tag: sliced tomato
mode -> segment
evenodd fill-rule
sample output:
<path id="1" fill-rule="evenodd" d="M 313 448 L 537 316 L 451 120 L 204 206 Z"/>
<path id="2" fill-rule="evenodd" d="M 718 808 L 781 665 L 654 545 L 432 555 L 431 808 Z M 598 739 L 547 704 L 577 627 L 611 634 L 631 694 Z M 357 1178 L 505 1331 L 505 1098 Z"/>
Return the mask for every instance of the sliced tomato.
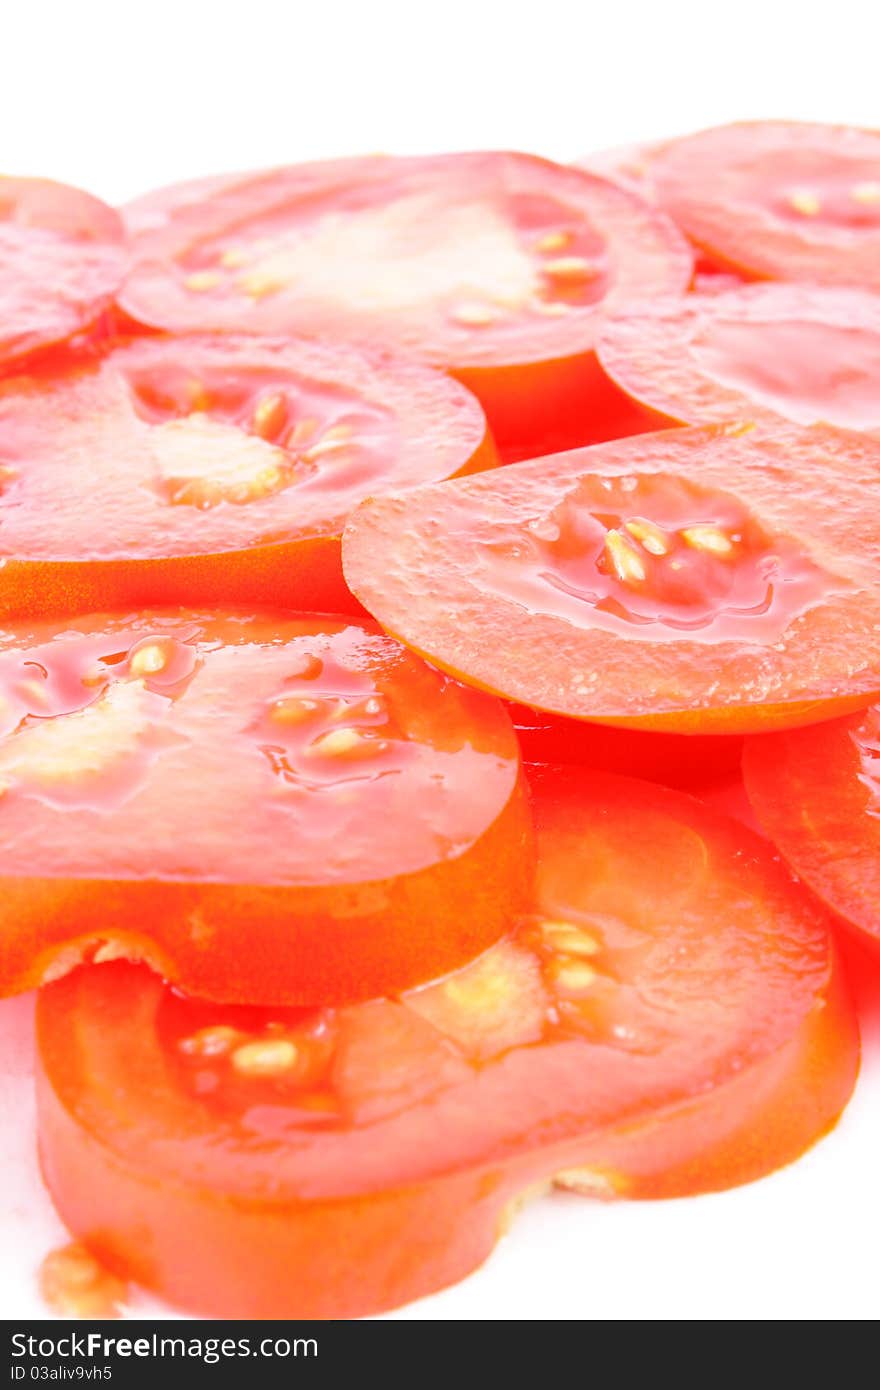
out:
<path id="1" fill-rule="evenodd" d="M 653 144 L 631 144 L 594 151 L 575 162 L 577 167 L 598 176 L 612 180 L 649 199 L 652 195 L 649 173 L 652 160 L 660 146 Z"/>
<path id="2" fill-rule="evenodd" d="M 347 515 L 359 501 L 390 486 L 404 486 L 490 465 L 497 461 L 482 409 L 466 389 L 431 369 L 339 347 L 306 342 L 197 337 L 138 341 L 109 352 L 99 363 L 19 378 L 0 384 L 0 454 L 2 458 L 0 616 L 29 617 L 102 608 L 176 603 L 274 603 L 316 611 L 357 611 L 341 574 L 340 535 Z"/>
<path id="3" fill-rule="evenodd" d="M 86 967 L 44 990 L 39 1000 L 40 1138 L 45 1174 L 60 1212 L 72 1231 L 116 1270 L 193 1309 L 221 1315 L 345 1317 L 380 1311 L 459 1279 L 487 1257 L 510 1206 L 526 1188 L 551 1177 L 597 1196 L 643 1197 L 705 1191 L 752 1179 L 795 1157 L 832 1124 L 850 1094 L 858 1063 L 857 1026 L 823 912 L 791 878 L 766 842 L 690 798 L 636 780 L 556 770 L 545 771 L 535 784 L 539 847 L 538 901 L 515 935 L 449 977 L 412 993 L 334 1011 L 225 1010 L 186 999 L 144 969 L 126 964 Z"/>
<path id="4" fill-rule="evenodd" d="M 648 165 L 653 195 L 708 259 L 752 278 L 812 281 L 880 289 L 880 132 L 841 126 L 781 121 L 759 121 L 726 125 L 687 136 L 658 147 Z"/>
<path id="5" fill-rule="evenodd" d="M 758 820 L 798 875 L 836 913 L 859 932 L 866 943 L 880 951 L 880 709 L 874 708 L 811 728 L 747 741 L 743 767 L 746 789 Z"/>
<path id="6" fill-rule="evenodd" d="M 734 272 L 719 267 L 702 257 L 698 257 L 696 262 L 692 290 L 696 293 L 702 295 L 718 294 L 741 288 L 750 282 Z"/>
<path id="7" fill-rule="evenodd" d="M 580 764 L 593 769 L 627 775 L 676 787 L 691 787 L 739 773 L 744 740 L 730 735 L 705 736 L 661 733 L 606 725 L 551 715 L 516 703 L 507 706 L 519 738 L 524 761 L 529 764 Z"/>
<path id="8" fill-rule="evenodd" d="M 0 371 L 11 362 L 69 338 L 92 325 L 109 306 L 125 274 L 128 260 L 123 222 L 117 213 L 99 200 L 77 189 L 45 180 L 0 176 Z"/>
<path id="9" fill-rule="evenodd" d="M 704 424 L 739 418 L 757 419 L 777 415 L 800 424 L 827 423 L 880 436 L 880 294 L 843 288 L 768 283 L 714 296 L 693 296 L 642 307 L 607 323 L 598 350 L 601 366 L 624 391 L 666 423 Z"/>
<path id="10" fill-rule="evenodd" d="M 649 202 L 656 205 L 657 200 L 652 181 L 653 163 L 663 146 L 656 144 L 623 146 L 596 152 L 577 161 L 576 167 L 618 183 L 636 193 Z M 701 293 L 717 293 L 746 283 L 743 277 L 729 268 L 722 268 L 712 260 L 698 254 L 695 261 L 692 288 Z"/>
<path id="11" fill-rule="evenodd" d="M 476 478 L 394 494 L 366 503 L 353 516 L 344 539 L 344 569 L 352 590 L 384 627 L 443 668 L 503 697 L 557 715 L 680 733 L 737 734 L 814 721 L 866 706 L 880 686 L 879 538 L 863 519 L 873 513 L 880 474 L 880 444 L 832 429 L 799 430 L 784 424 L 776 434 L 719 429 L 666 432 L 520 464 Z"/>
<path id="12" fill-rule="evenodd" d="M 450 681 L 370 626 L 300 615 L 178 613 L 116 618 L 101 616 L 19 630 L 0 637 L 2 844 L 0 851 L 0 994 L 28 989 L 89 957 L 144 956 L 174 982 L 207 998 L 270 1004 L 328 1002 L 404 988 L 461 964 L 503 934 L 529 887 L 531 864 L 529 819 L 513 727 L 500 704 Z"/>
<path id="13" fill-rule="evenodd" d="M 127 209 L 138 261 L 121 295 L 122 308 L 134 319 L 159 328 L 319 333 L 394 345 L 453 372 L 479 396 L 506 459 L 603 437 L 626 426 L 627 401 L 597 369 L 592 348 L 604 313 L 639 296 L 685 290 L 693 263 L 685 240 L 665 215 L 614 183 L 530 156 L 507 152 L 397 159 L 379 156 L 245 174 L 159 190 Z"/>

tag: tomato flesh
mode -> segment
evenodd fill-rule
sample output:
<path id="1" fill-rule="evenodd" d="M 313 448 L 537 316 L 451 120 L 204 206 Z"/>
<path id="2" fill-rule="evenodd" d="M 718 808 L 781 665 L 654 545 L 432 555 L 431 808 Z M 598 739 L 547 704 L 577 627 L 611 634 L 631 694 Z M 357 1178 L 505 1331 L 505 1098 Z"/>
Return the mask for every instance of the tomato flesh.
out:
<path id="1" fill-rule="evenodd" d="M 340 536 L 347 514 L 363 498 L 389 486 L 404 486 L 490 465 L 497 461 L 480 406 L 464 388 L 427 368 L 364 355 L 342 346 L 229 338 L 139 341 L 118 348 L 93 364 L 9 380 L 0 386 L 0 451 L 2 455 L 0 616 L 33 617 L 111 606 L 141 607 L 169 603 L 265 603 L 268 595 L 285 606 L 317 611 L 357 611 L 341 575 Z"/>
<path id="2" fill-rule="evenodd" d="M 649 161 L 649 179 L 656 198 L 688 236 L 714 262 L 756 279 L 800 280 L 880 289 L 880 133 L 848 127 L 794 122 L 770 121 L 733 124 L 707 130 L 661 145 Z"/>
<path id="3" fill-rule="evenodd" d="M 840 918 L 856 929 L 865 943 L 880 951 L 880 884 L 877 869 L 880 851 L 880 709 L 875 707 L 813 728 L 747 741 L 743 773 L 749 799 L 761 824 L 799 876 Z"/>
<path id="4" fill-rule="evenodd" d="M 0 368 L 89 328 L 109 305 L 126 272 L 128 259 L 122 220 L 114 210 L 80 190 L 46 180 L 0 177 Z"/>
<path id="5" fill-rule="evenodd" d="M 344 569 L 351 589 L 387 630 L 449 672 L 513 701 L 558 715 L 681 733 L 736 734 L 813 721 L 867 705 L 880 684 L 877 572 L 880 544 L 863 519 L 874 507 L 880 448 L 874 442 L 828 429 L 801 431 L 787 427 L 772 433 L 721 429 L 666 432 L 511 466 L 492 474 L 374 499 L 354 513 L 344 539 Z"/>
<path id="6" fill-rule="evenodd" d="M 821 422 L 880 436 L 880 404 L 876 390 L 880 371 L 880 294 L 843 288 L 767 283 L 708 298 L 704 295 L 656 304 L 614 320 L 607 325 L 597 351 L 604 371 L 636 401 L 669 423 L 698 424 L 778 416 L 803 425 Z"/>
<path id="7" fill-rule="evenodd" d="M 642 1196 L 706 1190 L 753 1178 L 794 1157 L 831 1125 L 852 1089 L 858 1058 L 857 1028 L 823 915 L 758 837 L 686 796 L 632 780 L 556 769 L 534 781 L 540 857 L 536 903 L 516 933 L 469 966 L 421 990 L 334 1011 L 221 1009 L 185 999 L 142 968 L 120 963 L 82 969 L 44 990 L 39 1000 L 40 1136 L 45 1176 L 66 1224 L 115 1269 L 194 1309 L 223 1315 L 344 1317 L 374 1312 L 429 1292 L 471 1270 L 492 1249 L 504 1210 L 523 1189 L 551 1175 L 602 1196 Z M 657 894 L 657 863 L 663 863 L 663 894 Z"/>
<path id="8" fill-rule="evenodd" d="M 121 295 L 122 308 L 134 319 L 159 328 L 315 333 L 390 344 L 451 371 L 480 397 L 504 457 L 517 457 L 600 437 L 620 423 L 603 418 L 627 406 L 597 369 L 592 347 L 603 315 L 633 298 L 686 289 L 691 275 L 691 254 L 683 237 L 663 214 L 617 184 L 530 156 L 503 152 L 406 159 L 379 156 L 235 176 L 160 190 L 126 210 L 136 247 L 136 266 Z"/>
<path id="9" fill-rule="evenodd" d="M 0 993 L 29 989 L 87 957 L 144 956 L 176 984 L 208 998 L 267 1004 L 332 1002 L 404 988 L 462 964 L 502 934 L 528 891 L 532 858 L 529 819 L 512 725 L 500 704 L 431 670 L 370 625 L 300 615 L 200 614 L 179 612 L 99 617 L 4 634 L 0 647 L 0 689 L 5 726 L 0 747 L 3 822 Z"/>

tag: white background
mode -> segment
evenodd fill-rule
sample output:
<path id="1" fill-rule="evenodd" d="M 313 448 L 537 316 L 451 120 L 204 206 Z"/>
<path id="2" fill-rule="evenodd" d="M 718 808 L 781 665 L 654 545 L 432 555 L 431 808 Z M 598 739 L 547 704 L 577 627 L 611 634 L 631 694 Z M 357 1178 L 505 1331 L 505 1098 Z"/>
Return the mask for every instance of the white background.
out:
<path id="1" fill-rule="evenodd" d="M 835 0 L 834 5 L 744 0 L 734 6 L 666 2 L 530 3 L 449 0 L 433 5 L 366 0 L 360 3 L 154 0 L 152 4 L 32 1 L 3 7 L 0 96 L 0 164 L 7 173 L 47 175 L 86 187 L 110 200 L 123 200 L 157 183 L 225 169 L 367 151 L 424 152 L 458 148 L 519 147 L 565 160 L 590 151 L 742 117 L 788 116 L 880 126 L 880 11 L 865 0 Z M 562 1196 L 529 1209 L 485 1269 L 460 1286 L 402 1312 L 416 1318 L 874 1318 L 880 1311 L 876 1252 L 880 1243 L 880 1006 L 875 999 L 867 1015 L 865 1076 L 839 1130 L 793 1168 L 741 1191 L 684 1202 L 599 1206 Z M 61 1234 L 32 1174 L 26 1001 L 0 1007 L 0 1316 L 40 1315 L 33 1284 L 37 1261 Z"/>

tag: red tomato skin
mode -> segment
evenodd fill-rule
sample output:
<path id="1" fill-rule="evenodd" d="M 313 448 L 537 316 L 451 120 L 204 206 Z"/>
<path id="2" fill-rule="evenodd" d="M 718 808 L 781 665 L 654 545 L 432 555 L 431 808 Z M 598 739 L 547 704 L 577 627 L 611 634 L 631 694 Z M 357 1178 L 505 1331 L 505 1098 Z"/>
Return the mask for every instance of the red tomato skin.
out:
<path id="1" fill-rule="evenodd" d="M 553 764 L 576 763 L 599 770 L 661 783 L 669 786 L 686 788 L 739 772 L 744 739 L 733 735 L 666 734 L 552 716 L 522 705 L 510 704 L 508 708 L 519 738 L 524 760 L 528 764 Z"/>
<path id="2" fill-rule="evenodd" d="M 655 1200 L 719 1191 L 754 1181 L 797 1158 L 833 1128 L 851 1096 L 859 1071 L 860 1035 L 847 976 L 839 952 L 835 951 L 829 989 L 823 1005 L 783 1050 L 716 1091 L 656 1115 L 648 1124 L 625 1126 L 597 1137 L 592 1154 L 587 1151 L 585 1167 L 620 1174 L 618 1190 L 606 1194 L 636 1200 Z M 803 1079 L 799 1087 L 786 1086 L 784 1078 L 795 1073 Z"/>
<path id="3" fill-rule="evenodd" d="M 823 423 L 880 438 L 880 409 L 871 393 L 880 357 L 880 294 L 842 287 L 765 282 L 732 289 L 724 284 L 709 293 L 651 304 L 607 323 L 597 353 L 604 370 L 623 392 L 664 427 L 720 424 L 735 418 L 765 423 L 768 429 L 781 419 L 805 426 Z"/>
<path id="4" fill-rule="evenodd" d="M 107 607 L 132 610 L 184 604 L 206 608 L 230 605 L 263 607 L 269 594 L 283 607 L 364 617 L 367 611 L 350 592 L 342 574 L 340 537 L 326 537 L 250 548 L 235 552 L 134 561 L 49 561 L 9 559 L 4 566 L 0 591 L 0 617 L 20 621 L 99 611 Z"/>
<path id="5" fill-rule="evenodd" d="M 460 1174 L 399 1190 L 329 1203 L 303 1202 L 300 1208 L 230 1201 L 207 1190 L 145 1183 L 141 1175 L 110 1158 L 105 1147 L 89 1139 L 43 1078 L 39 1083 L 42 1170 L 60 1215 L 70 1229 L 88 1232 L 87 1244 L 111 1270 L 122 1272 L 148 1288 L 159 1289 L 170 1304 L 214 1317 L 348 1319 L 388 1310 L 459 1281 L 485 1261 L 499 1237 L 501 1213 L 524 1182 L 503 1169 Z M 200 1252 L 195 1262 L 187 1252 Z"/>
<path id="6" fill-rule="evenodd" d="M 834 1125 L 851 1094 L 858 1073 L 859 1037 L 846 979 L 836 959 L 825 1004 L 784 1050 L 715 1090 L 637 1121 L 498 1164 L 450 1174 L 393 1190 L 327 1202 L 306 1199 L 292 1211 L 288 1203 L 249 1202 L 185 1185 L 151 1182 L 93 1138 L 59 1098 L 46 1073 L 54 1064 L 43 1034 L 37 1086 L 42 1171 L 62 1220 L 112 1271 L 159 1291 L 171 1304 L 213 1317 L 355 1318 L 389 1310 L 460 1281 L 487 1259 L 525 1199 L 545 1188 L 549 1173 L 580 1174 L 586 1194 L 603 1200 L 672 1198 L 722 1190 L 757 1179 L 798 1157 Z M 792 1088 L 793 1073 L 804 1079 Z"/>
<path id="7" fill-rule="evenodd" d="M 271 511 L 254 521 L 253 544 L 240 528 L 215 550 L 199 540 L 199 509 L 172 507 L 171 513 L 193 512 L 192 541 L 182 545 L 180 528 L 162 531 L 163 514 L 155 504 L 149 527 L 126 507 L 128 482 L 96 465 L 97 480 L 107 514 L 102 536 L 113 536 L 133 522 L 138 528 L 130 553 L 113 559 L 94 552 L 94 530 L 78 541 L 74 514 L 62 556 L 28 552 L 28 536 L 8 539 L 0 576 L 0 619 L 25 620 L 122 608 L 140 609 L 184 604 L 206 608 L 231 604 L 259 608 L 271 597 L 278 607 L 364 617 L 365 611 L 345 584 L 341 562 L 342 516 L 310 512 L 308 525 L 279 525 L 270 542 L 262 538 L 271 528 Z M 71 446 L 73 457 L 61 461 L 72 465 L 83 452 L 82 409 L 118 409 L 115 374 L 161 367 L 166 354 L 168 369 L 191 363 L 217 374 L 225 359 L 230 379 L 244 365 L 264 370 L 267 381 L 280 368 L 298 385 L 346 389 L 355 403 L 359 371 L 367 402 L 382 401 L 383 388 L 396 394 L 394 417 L 400 436 L 388 467 L 447 467 L 464 475 L 498 466 L 497 448 L 477 402 L 437 372 L 394 362 L 315 344 L 246 339 L 172 338 L 146 334 L 140 339 L 105 339 L 49 350 L 33 361 L 29 376 L 7 380 L 0 389 L 0 453 L 8 431 L 7 454 L 16 454 L 19 432 L 33 439 L 33 394 L 45 390 L 53 419 L 73 413 L 79 433 L 73 448 L 62 433 L 56 442 L 59 453 Z M 131 474 L 144 467 L 144 446 L 125 434 L 125 447 L 132 451 Z M 425 447 L 419 449 L 419 398 L 427 421 Z M 27 451 L 12 466 L 28 486 Z M 449 422 L 442 449 L 437 448 L 439 417 Z M 79 476 L 85 506 L 94 478 Z M 50 439 L 36 441 L 51 456 Z M 122 415 L 119 430 L 129 429 L 130 420 Z M 69 558 L 81 545 L 83 558 Z M 36 476 L 46 465 L 41 456 Z M 19 505 L 28 508 L 26 492 Z"/>
<path id="8" fill-rule="evenodd" d="M 485 410 L 503 463 L 512 463 L 545 454 L 652 431 L 664 426 L 665 419 L 628 395 L 603 370 L 594 351 L 564 358 L 499 368 L 477 367 L 456 369 L 453 374 L 478 397 Z"/>
<path id="9" fill-rule="evenodd" d="M 750 805 L 762 829 L 792 869 L 829 910 L 856 943 L 880 960 L 880 887 L 877 870 L 877 835 L 873 780 L 863 758 L 863 732 L 873 764 L 876 707 L 804 730 L 747 740 L 743 762 L 744 782 Z"/>
<path id="10" fill-rule="evenodd" d="M 877 540 L 860 521 L 872 499 L 871 473 L 880 467 L 878 442 L 853 433 L 819 426 L 804 430 L 780 421 L 771 428 L 734 425 L 656 433 L 528 461 L 477 477 L 370 499 L 352 513 L 343 539 L 344 572 L 352 590 L 384 627 L 430 662 L 482 690 L 553 715 L 667 734 L 731 736 L 803 725 L 864 708 L 877 698 L 880 669 L 867 655 L 879 626 L 867 622 L 868 607 L 876 602 Z M 557 594 L 539 590 L 544 569 L 557 567 L 562 525 L 574 528 L 588 512 L 597 521 L 602 510 L 600 487 L 610 491 L 624 476 L 678 480 L 735 499 L 773 535 L 773 546 L 795 543 L 794 565 L 812 564 L 820 533 L 828 568 L 798 624 L 786 618 L 775 643 L 745 638 L 713 648 L 740 675 L 720 682 L 707 645 L 685 633 L 667 642 L 642 643 L 632 629 L 613 637 L 576 598 L 560 618 Z M 539 564 L 527 553 L 536 527 L 550 521 L 556 529 Z M 834 597 L 838 581 L 849 573 L 865 597 L 862 612 L 847 599 Z M 842 661 L 847 679 L 817 680 L 820 663 Z M 842 643 L 842 623 L 858 622 L 864 634 Z M 804 657 L 812 675 L 807 689 L 798 675 Z M 853 651 L 862 654 L 860 673 L 852 680 Z M 578 500 L 595 484 L 598 502 Z M 490 636 L 499 630 L 509 635 L 503 644 Z M 513 536 L 517 553 L 503 553 Z M 783 653 L 777 685 L 776 652 Z M 419 585 L 419 575 L 431 573 L 430 583 Z"/>
<path id="11" fill-rule="evenodd" d="M 411 658 L 376 629 L 324 616 L 274 613 L 188 614 L 177 611 L 80 621 L 79 632 L 53 623 L 18 643 L 4 633 L 4 691 L 15 700 L 17 657 L 40 652 L 51 691 L 40 708 L 63 716 L 66 700 L 93 710 L 103 699 L 80 678 L 98 665 L 98 652 L 134 651 L 142 638 L 171 637 L 193 661 L 194 683 L 167 703 L 125 675 L 125 662 L 102 669 L 106 692 L 142 692 L 153 704 L 140 741 L 121 763 L 133 776 L 127 799 L 108 816 L 106 766 L 85 801 L 86 832 L 63 804 L 43 798 L 44 785 L 13 769 L 2 785 L 6 834 L 0 860 L 0 996 L 30 990 L 93 957 L 147 959 L 160 974 L 195 995 L 226 1002 L 305 1005 L 370 997 L 430 980 L 473 958 L 502 936 L 529 899 L 534 858 L 530 808 L 514 732 L 501 705 L 450 683 Z M 385 697 L 402 735 L 388 740 L 403 762 L 352 779 L 355 762 L 332 769 L 347 800 L 341 803 L 310 791 L 308 759 L 265 712 L 303 651 L 318 649 L 328 666 L 303 683 L 332 733 L 335 701 L 348 685 Z M 268 739 L 290 757 L 290 778 L 265 762 Z M 137 766 L 138 755 L 164 730 L 164 758 Z M 218 730 L 229 755 L 216 763 L 209 730 Z M 20 727 L 13 727 L 1 744 L 13 761 Z M 420 801 L 421 820 L 410 829 L 407 801 Z M 202 831 L 201 852 L 183 849 Z M 75 771 L 68 786 L 84 791 Z"/>
<path id="12" fill-rule="evenodd" d="M 33 357 L 80 335 L 90 336 L 108 310 L 128 268 L 129 260 L 125 227 L 118 212 L 83 190 L 48 180 L 33 178 L 0 177 L 0 254 L 4 262 L 4 282 L 0 289 L 0 373 L 15 369 Z"/>
<path id="13" fill-rule="evenodd" d="M 880 223 L 873 221 L 873 203 L 863 208 L 852 194 L 862 182 L 874 183 L 880 158 L 880 136 L 876 131 L 847 126 L 796 121 L 741 121 L 700 131 L 657 146 L 650 162 L 648 175 L 654 197 L 683 230 L 701 254 L 720 271 L 730 271 L 749 280 L 785 280 L 879 288 Z"/>
<path id="14" fill-rule="evenodd" d="M 385 992 L 391 979 L 403 990 L 448 972 L 491 946 L 506 924 L 498 903 L 506 903 L 514 914 L 528 901 L 533 853 L 531 825 L 524 788 L 519 786 L 492 826 L 463 853 L 447 861 L 436 887 L 432 869 L 391 880 L 295 890 L 265 886 L 137 880 L 73 880 L 0 878 L 6 919 L 15 922 L 14 938 L 5 944 L 0 969 L 0 996 L 23 992 L 50 981 L 98 951 L 146 960 L 165 978 L 184 980 L 189 993 L 222 1002 L 266 1005 L 364 999 Z M 217 923 L 223 950 L 194 947 L 193 922 Z M 424 910 L 426 892 L 431 898 L 430 921 Z M 95 904 L 100 903 L 100 922 L 95 919 Z"/>
<path id="15" fill-rule="evenodd" d="M 738 1024 L 721 1072 L 693 1052 L 697 1037 L 711 1038 L 718 1014 L 692 995 L 683 1026 L 692 1046 L 688 1057 L 675 1046 L 658 1067 L 653 1049 L 624 1054 L 605 1041 L 584 1047 L 574 1039 L 517 1046 L 408 1110 L 328 1137 L 328 1150 L 313 1130 L 307 1145 L 286 1153 L 279 1137 L 261 1169 L 224 1120 L 225 1143 L 204 1147 L 204 1120 L 168 1081 L 176 1072 L 161 1030 L 162 986 L 122 963 L 78 972 L 43 992 L 38 1013 L 40 1135 L 44 1173 L 62 1217 L 110 1266 L 192 1309 L 221 1316 L 353 1317 L 381 1311 L 457 1280 L 485 1259 L 521 1195 L 556 1175 L 598 1197 L 649 1198 L 718 1190 L 762 1175 L 798 1156 L 832 1126 L 852 1090 L 858 1066 L 858 1034 L 845 979 L 814 901 L 794 883 L 760 839 L 688 798 L 624 779 L 595 778 L 616 827 L 609 841 L 600 829 L 596 845 L 620 844 L 633 809 L 650 816 L 664 806 L 673 814 L 669 883 L 686 913 L 694 910 L 692 873 L 711 896 L 715 854 L 741 888 L 748 882 L 767 919 L 755 922 L 754 968 L 776 978 L 752 983 L 769 991 L 752 1019 L 766 1040 L 760 1045 L 739 1010 L 754 1008 L 752 990 L 742 990 L 740 947 L 718 969 L 722 990 L 732 970 Z M 627 955 L 647 888 L 649 853 L 635 843 L 618 904 L 631 918 L 620 939 Z M 569 894 L 582 865 L 559 862 L 544 885 L 543 915 Z M 553 829 L 546 869 L 571 835 L 571 802 L 543 808 Z M 170 1147 L 148 1167 L 131 1135 L 144 1126 L 144 1143 L 155 1144 L 157 1122 Z M 139 1035 L 132 1053 L 113 1046 L 120 1016 L 131 1019 Z M 130 1080 L 150 1090 L 149 1113 L 128 1115 Z M 611 864 L 599 887 L 596 901 L 621 881 L 620 864 Z M 558 770 L 538 776 L 536 798 L 560 775 Z M 774 939 L 784 917 L 788 945 L 781 955 Z M 797 940 L 806 954 L 789 958 Z M 569 769 L 560 785 L 575 787 Z"/>
<path id="16" fill-rule="evenodd" d="M 626 185 L 531 156 L 507 152 L 478 152 L 421 159 L 397 159 L 381 156 L 217 177 L 147 194 L 125 210 L 136 250 L 134 271 L 120 298 L 124 315 L 154 326 L 175 329 L 194 324 L 225 330 L 242 326 L 257 331 L 270 315 L 276 330 L 280 323 L 270 295 L 253 305 L 232 300 L 218 306 L 208 294 L 185 296 L 169 271 L 172 263 L 231 220 L 239 237 L 247 238 L 250 221 L 263 217 L 270 189 L 275 215 L 288 210 L 294 226 L 301 209 L 341 188 L 366 190 L 364 198 L 375 197 L 374 187 L 384 188 L 388 196 L 438 180 L 454 207 L 455 180 L 463 179 L 504 199 L 522 192 L 559 201 L 561 217 L 593 224 L 607 244 L 603 252 L 616 262 L 607 292 L 586 314 L 572 314 L 572 324 L 536 314 L 529 319 L 529 334 L 505 332 L 481 327 L 464 343 L 449 340 L 448 328 L 426 321 L 400 339 L 407 351 L 450 372 L 480 398 L 504 463 L 648 429 L 648 418 L 611 384 L 596 362 L 593 344 L 606 299 L 615 304 L 657 293 L 685 292 L 692 273 L 691 248 L 671 220 Z M 385 325 L 363 321 L 356 300 L 346 323 L 338 314 L 327 324 L 311 319 L 302 331 L 332 333 L 359 341 L 402 336 L 392 310 Z M 298 325 L 297 304 L 292 300 L 281 327 L 294 332 Z"/>

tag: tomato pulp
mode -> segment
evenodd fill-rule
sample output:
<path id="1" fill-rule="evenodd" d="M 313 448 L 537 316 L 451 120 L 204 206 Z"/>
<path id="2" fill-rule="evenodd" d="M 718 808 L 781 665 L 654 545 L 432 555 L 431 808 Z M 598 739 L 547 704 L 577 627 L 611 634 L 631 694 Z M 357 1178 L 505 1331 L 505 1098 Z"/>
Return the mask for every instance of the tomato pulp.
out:
<path id="1" fill-rule="evenodd" d="M 415 992 L 335 1011 L 229 1010 L 187 1000 L 142 968 L 121 964 L 86 967 L 44 990 L 38 1002 L 40 1149 L 49 1187 L 67 1225 L 114 1269 L 197 1311 L 240 1316 L 350 1317 L 394 1306 L 463 1276 L 490 1253 L 506 1211 L 524 1189 L 549 1177 L 597 1196 L 655 1197 L 715 1189 L 754 1178 L 795 1157 L 831 1125 L 851 1092 L 858 1061 L 857 1026 L 822 912 L 789 875 L 764 841 L 686 796 L 628 779 L 551 769 L 535 781 L 539 858 L 536 902 L 516 933 L 458 972 Z"/>
<path id="2" fill-rule="evenodd" d="M 880 133 L 848 127 L 801 122 L 755 121 L 716 127 L 661 145 L 649 162 L 648 175 L 655 197 L 703 253 L 715 263 L 755 279 L 799 280 L 880 289 Z"/>
<path id="3" fill-rule="evenodd" d="M 838 915 L 857 930 L 865 942 L 880 952 L 880 818 L 880 709 L 876 707 L 813 728 L 748 741 L 744 761 L 746 791 L 760 823 L 798 875 Z"/>
<path id="4" fill-rule="evenodd" d="M 113 209 L 83 191 L 43 179 L 0 177 L 0 371 L 11 363 L 67 339 L 93 325 L 111 303 L 127 269 L 128 260 L 122 219 Z"/>
<path id="5" fill-rule="evenodd" d="M 407 987 L 462 964 L 501 935 L 529 889 L 532 864 L 530 823 L 513 727 L 500 704 L 430 669 L 372 626 L 301 615 L 201 614 L 178 611 L 121 617 L 100 616 L 4 634 L 0 642 L 2 845 L 0 849 L 0 994 L 31 988 L 86 958 L 145 957 L 176 984 L 207 998 L 265 1004 L 333 1002 Z"/>
<path id="6" fill-rule="evenodd" d="M 358 611 L 341 577 L 340 536 L 347 514 L 360 500 L 378 491 L 489 466 L 497 460 L 480 405 L 464 388 L 431 369 L 337 346 L 252 339 L 184 338 L 134 341 L 91 363 L 9 380 L 0 385 L 0 557 L 0 616 L 41 617 L 105 607 L 267 602 L 314 611 Z"/>
<path id="7" fill-rule="evenodd" d="M 865 521 L 876 505 L 880 444 L 832 429 L 800 430 L 787 426 L 773 433 L 719 429 L 662 432 L 508 467 L 490 474 L 374 499 L 354 513 L 344 538 L 344 568 L 351 589 L 386 629 L 451 673 L 513 701 L 554 714 L 678 733 L 739 734 L 828 718 L 869 704 L 880 686 L 880 538 Z"/>
<path id="8" fill-rule="evenodd" d="M 245 174 L 157 191 L 127 209 L 137 260 L 120 300 L 133 319 L 161 328 L 320 334 L 387 343 L 451 371 L 479 396 L 505 458 L 543 452 L 638 427 L 638 413 L 598 370 L 593 349 L 603 314 L 638 297 L 686 289 L 693 265 L 687 242 L 665 215 L 615 183 L 531 156 L 507 152 L 398 159 L 378 156 Z"/>
<path id="9" fill-rule="evenodd" d="M 664 423 L 699 424 L 780 416 L 803 425 L 821 422 L 880 436 L 880 401 L 876 385 L 880 377 L 880 295 L 847 288 L 768 283 L 712 296 L 692 296 L 643 307 L 607 323 L 597 351 L 603 369 L 621 388 Z"/>

